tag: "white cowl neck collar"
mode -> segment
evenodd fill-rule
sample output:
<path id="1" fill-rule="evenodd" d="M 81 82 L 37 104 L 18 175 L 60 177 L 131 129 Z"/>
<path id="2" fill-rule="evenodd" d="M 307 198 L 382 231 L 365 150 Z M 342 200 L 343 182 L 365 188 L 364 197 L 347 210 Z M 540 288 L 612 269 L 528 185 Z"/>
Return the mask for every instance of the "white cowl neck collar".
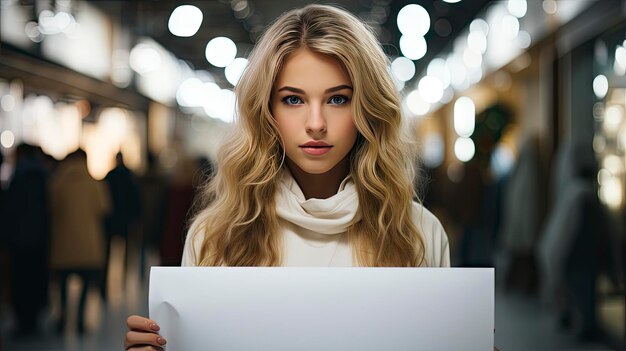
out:
<path id="1" fill-rule="evenodd" d="M 279 217 L 300 227 L 322 234 L 337 234 L 346 232 L 349 226 L 360 219 L 357 214 L 358 204 L 358 198 L 355 186 L 349 175 L 341 182 L 338 193 L 326 199 L 305 199 L 304 194 L 291 174 L 288 170 L 284 170 L 278 186 L 276 197 L 276 210 Z"/>

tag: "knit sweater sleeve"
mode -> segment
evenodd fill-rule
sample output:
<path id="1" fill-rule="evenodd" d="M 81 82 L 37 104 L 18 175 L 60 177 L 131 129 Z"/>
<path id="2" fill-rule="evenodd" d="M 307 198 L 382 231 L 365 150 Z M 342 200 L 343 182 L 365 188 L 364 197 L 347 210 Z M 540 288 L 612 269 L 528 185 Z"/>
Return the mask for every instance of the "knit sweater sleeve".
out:
<path id="1" fill-rule="evenodd" d="M 183 251 L 181 266 L 197 266 L 199 257 L 200 251 L 204 237 L 204 232 L 196 232 L 197 222 L 198 221 L 194 221 L 188 230 Z"/>
<path id="2" fill-rule="evenodd" d="M 448 238 L 446 233 L 440 221 L 427 209 L 420 204 L 414 202 L 414 207 L 413 216 L 418 229 L 424 240 L 425 248 L 425 258 L 427 267 L 450 267 L 450 256 Z"/>

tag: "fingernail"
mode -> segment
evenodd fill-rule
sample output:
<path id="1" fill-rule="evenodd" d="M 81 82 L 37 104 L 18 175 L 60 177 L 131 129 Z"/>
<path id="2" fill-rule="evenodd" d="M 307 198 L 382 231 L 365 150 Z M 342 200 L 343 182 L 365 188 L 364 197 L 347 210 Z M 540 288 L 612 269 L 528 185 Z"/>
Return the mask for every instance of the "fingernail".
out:
<path id="1" fill-rule="evenodd" d="M 160 328 L 157 324 L 153 323 L 152 322 L 149 326 L 152 330 L 157 331 L 161 330 L 160 329 Z"/>
<path id="2" fill-rule="evenodd" d="M 165 345 L 166 344 L 166 340 L 160 337 L 158 337 L 157 340 L 158 343 L 162 345 Z"/>

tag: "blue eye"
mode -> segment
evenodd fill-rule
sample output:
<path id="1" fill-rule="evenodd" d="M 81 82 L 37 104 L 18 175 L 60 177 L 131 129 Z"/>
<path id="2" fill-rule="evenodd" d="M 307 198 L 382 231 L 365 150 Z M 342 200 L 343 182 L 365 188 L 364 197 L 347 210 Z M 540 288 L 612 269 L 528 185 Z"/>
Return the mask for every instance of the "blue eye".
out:
<path id="1" fill-rule="evenodd" d="M 335 105 L 339 105 L 346 104 L 349 100 L 349 98 L 345 96 L 341 95 L 337 95 L 335 96 L 334 96 L 329 99 L 329 103 Z"/>
<path id="2" fill-rule="evenodd" d="M 299 97 L 294 95 L 289 95 L 291 96 L 287 96 L 282 99 L 282 102 L 288 105 L 295 105 L 303 103 L 302 101 Z"/>

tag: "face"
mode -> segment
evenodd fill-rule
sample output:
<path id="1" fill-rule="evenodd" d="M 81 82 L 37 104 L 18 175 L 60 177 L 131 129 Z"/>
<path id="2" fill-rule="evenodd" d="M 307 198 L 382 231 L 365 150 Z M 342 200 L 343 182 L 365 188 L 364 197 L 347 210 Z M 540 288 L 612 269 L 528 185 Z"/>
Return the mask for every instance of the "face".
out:
<path id="1" fill-rule="evenodd" d="M 282 137 L 289 167 L 297 166 L 306 173 L 315 174 L 323 174 L 337 167 L 346 167 L 349 161 L 347 156 L 355 143 L 358 133 L 354 124 L 351 105 L 353 90 L 348 74 L 337 59 L 305 49 L 300 49 L 288 56 L 275 82 L 272 94 L 272 111 Z"/>

